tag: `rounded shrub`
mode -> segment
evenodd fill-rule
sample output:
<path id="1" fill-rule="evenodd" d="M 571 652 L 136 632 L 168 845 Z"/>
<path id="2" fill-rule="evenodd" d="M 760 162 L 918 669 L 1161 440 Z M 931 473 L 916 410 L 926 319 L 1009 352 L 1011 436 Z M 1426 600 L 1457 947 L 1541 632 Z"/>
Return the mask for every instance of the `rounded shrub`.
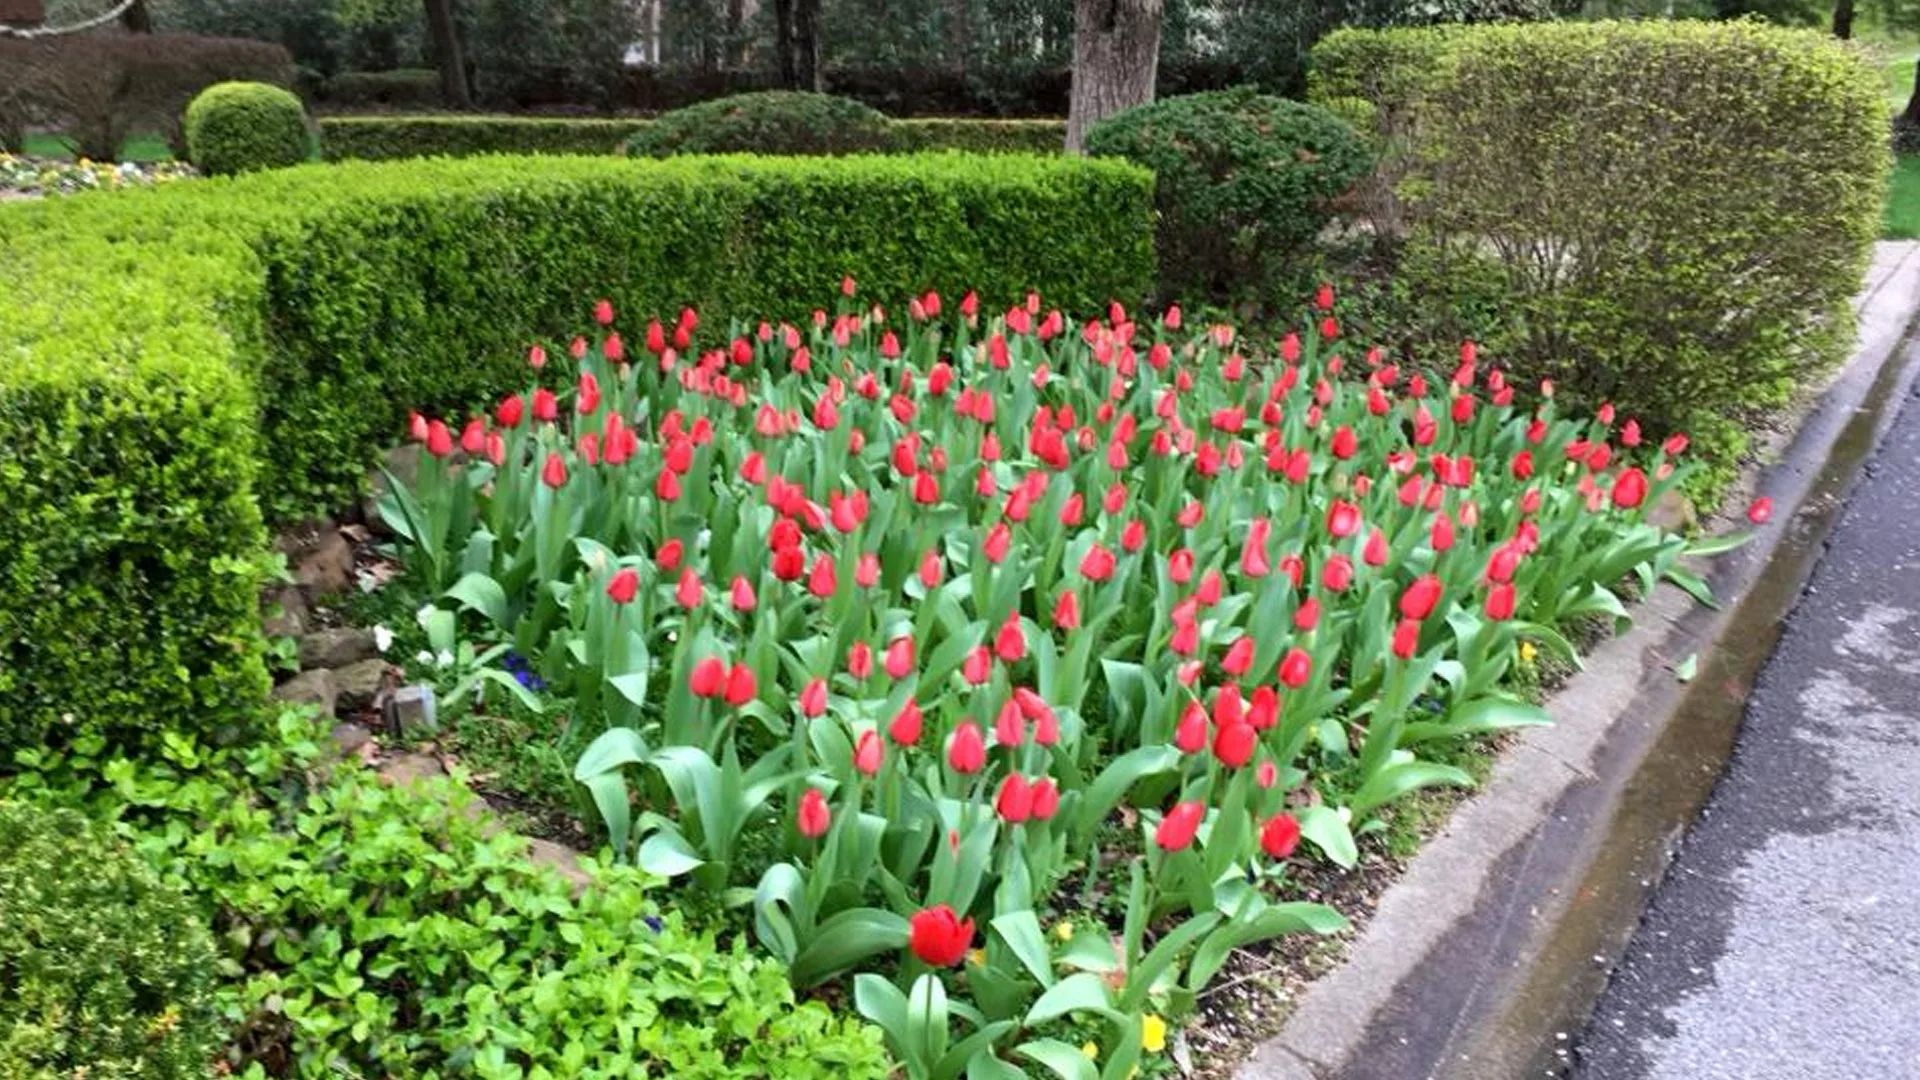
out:
<path id="1" fill-rule="evenodd" d="M 193 99 L 186 112 L 186 136 L 190 160 L 199 170 L 216 176 L 295 165 L 308 159 L 313 139 L 301 100 L 288 90 L 261 83 L 227 82 L 210 86 Z"/>
<path id="2" fill-rule="evenodd" d="M 208 929 L 183 896 L 158 882 L 145 862 L 73 811 L 46 811 L 18 803 L 0 802 L 0 1075 L 35 1080 L 84 1076 L 92 1080 L 167 1080 L 205 1077 L 220 1045 L 220 1026 L 213 998 L 216 956 Z"/>
<path id="3" fill-rule="evenodd" d="M 636 156 L 667 157 L 679 154 L 750 153 L 773 155 L 838 155 L 885 150 L 891 138 L 887 116 L 857 101 L 820 93 L 785 91 L 765 91 L 720 98 L 663 114 L 627 141 L 627 153 Z"/>
<path id="4" fill-rule="evenodd" d="M 1369 170 L 1371 154 L 1347 124 L 1327 109 L 1239 88 L 1170 98 L 1119 113 L 1095 126 L 1086 137 L 1089 154 L 1125 158 L 1155 172 L 1162 289 L 1172 295 L 1215 296 L 1259 287 L 1316 236 L 1329 218 L 1330 204 Z"/>

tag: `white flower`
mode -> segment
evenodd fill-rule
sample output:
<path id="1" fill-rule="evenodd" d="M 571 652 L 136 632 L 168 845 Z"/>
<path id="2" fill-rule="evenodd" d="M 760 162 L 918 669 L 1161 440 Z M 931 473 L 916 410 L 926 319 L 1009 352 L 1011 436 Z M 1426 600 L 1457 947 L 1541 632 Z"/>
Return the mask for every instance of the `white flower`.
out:
<path id="1" fill-rule="evenodd" d="M 451 666 L 455 661 L 454 654 L 449 650 L 442 650 L 435 659 L 437 664 L 442 667 Z"/>
<path id="2" fill-rule="evenodd" d="M 436 609 L 435 605 L 427 604 L 420 608 L 416 613 L 416 621 L 424 628 Z"/>
<path id="3" fill-rule="evenodd" d="M 391 630 L 383 625 L 376 625 L 373 630 L 373 635 L 377 650 L 382 653 L 387 652 L 393 641 L 394 636 Z"/>
<path id="4" fill-rule="evenodd" d="M 434 662 L 434 657 L 432 653 L 426 650 L 420 650 L 416 655 L 416 661 L 423 664 L 429 664 Z"/>
<path id="5" fill-rule="evenodd" d="M 1338 815 L 1343 824 L 1351 824 L 1353 815 L 1350 806 L 1341 806 L 1338 810 Z"/>

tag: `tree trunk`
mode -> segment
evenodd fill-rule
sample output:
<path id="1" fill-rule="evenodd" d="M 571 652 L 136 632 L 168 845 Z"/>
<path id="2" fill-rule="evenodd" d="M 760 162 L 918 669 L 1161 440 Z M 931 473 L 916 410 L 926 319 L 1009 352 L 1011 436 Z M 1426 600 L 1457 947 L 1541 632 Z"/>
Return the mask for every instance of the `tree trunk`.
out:
<path id="1" fill-rule="evenodd" d="M 1851 39 L 1855 10 L 1855 0 L 1836 0 L 1833 16 L 1832 30 L 1835 37 L 1844 40 Z"/>
<path id="2" fill-rule="evenodd" d="M 794 9 L 795 0 L 773 0 L 776 74 L 779 86 L 792 90 L 797 83 L 795 50 L 793 37 Z"/>
<path id="3" fill-rule="evenodd" d="M 794 76 L 793 89 L 820 92 L 825 90 L 822 57 L 822 46 L 819 32 L 822 0 L 791 0 L 793 16 L 792 45 L 794 60 Z"/>
<path id="4" fill-rule="evenodd" d="M 443 100 L 447 107 L 460 110 L 469 109 L 472 104 L 457 27 L 454 17 L 453 0 L 423 0 L 433 52 L 440 77 Z"/>
<path id="5" fill-rule="evenodd" d="M 123 28 L 132 33 L 151 34 L 154 30 L 152 17 L 145 0 L 134 0 L 130 7 L 122 14 L 121 21 Z"/>
<path id="6" fill-rule="evenodd" d="M 1895 122 L 1896 133 L 1905 132 L 1910 140 L 1920 133 L 1920 63 L 1916 63 L 1915 86 L 1907 104 Z"/>
<path id="7" fill-rule="evenodd" d="M 1070 100 L 1066 145 L 1070 153 L 1083 153 L 1086 132 L 1098 121 L 1124 109 L 1153 101 L 1154 94 L 1164 0 L 1074 0 L 1075 27 Z"/>

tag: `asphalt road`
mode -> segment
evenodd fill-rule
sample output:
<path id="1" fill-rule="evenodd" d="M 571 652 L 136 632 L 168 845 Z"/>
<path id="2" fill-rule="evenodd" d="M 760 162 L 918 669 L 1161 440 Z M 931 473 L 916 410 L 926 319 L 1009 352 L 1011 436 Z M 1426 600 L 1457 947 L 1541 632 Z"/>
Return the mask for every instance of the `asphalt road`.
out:
<path id="1" fill-rule="evenodd" d="M 1868 467 L 1751 695 L 1733 758 L 1670 868 L 1586 1031 L 1572 1044 L 1573 1080 L 1920 1080 L 1920 397 L 1910 396 Z"/>

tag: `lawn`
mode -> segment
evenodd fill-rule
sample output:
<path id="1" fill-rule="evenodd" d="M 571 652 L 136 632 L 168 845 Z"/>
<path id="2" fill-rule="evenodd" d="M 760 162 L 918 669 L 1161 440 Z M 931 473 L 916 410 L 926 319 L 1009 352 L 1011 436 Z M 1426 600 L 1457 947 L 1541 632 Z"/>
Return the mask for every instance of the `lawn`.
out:
<path id="1" fill-rule="evenodd" d="M 145 163 L 172 160 L 173 155 L 165 139 L 156 132 L 144 132 L 131 135 L 123 142 L 120 160 Z M 24 149 L 27 156 L 65 159 L 73 156 L 67 143 L 58 135 L 51 133 L 32 133 L 26 137 Z"/>
<path id="2" fill-rule="evenodd" d="M 1903 155 L 1897 159 L 1892 178 L 1883 219 L 1882 236 L 1887 239 L 1920 239 L 1920 155 Z"/>

